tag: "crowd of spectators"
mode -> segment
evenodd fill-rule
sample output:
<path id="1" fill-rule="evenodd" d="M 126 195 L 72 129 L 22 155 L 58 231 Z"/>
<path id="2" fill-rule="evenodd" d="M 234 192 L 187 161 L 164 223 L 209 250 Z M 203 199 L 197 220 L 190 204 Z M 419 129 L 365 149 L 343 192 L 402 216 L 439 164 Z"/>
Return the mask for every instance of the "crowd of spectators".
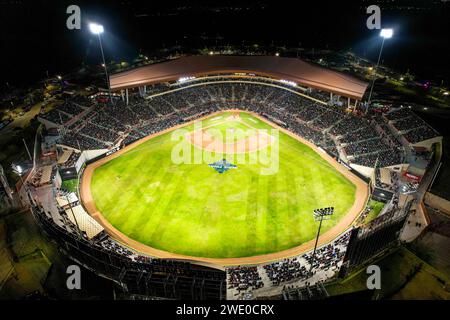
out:
<path id="1" fill-rule="evenodd" d="M 347 144 L 344 148 L 347 155 L 361 155 L 373 153 L 379 151 L 384 151 L 389 149 L 383 142 L 381 138 L 375 138 L 375 139 L 359 141 L 354 143 Z"/>
<path id="2" fill-rule="evenodd" d="M 61 168 L 69 168 L 74 167 L 79 158 L 81 154 L 82 153 L 78 152 L 72 151 L 68 159 L 63 163 L 58 166 Z"/>
<path id="3" fill-rule="evenodd" d="M 302 280 L 308 278 L 309 274 L 307 267 L 299 261 L 297 257 L 293 258 L 285 259 L 279 261 L 269 264 L 263 266 L 264 270 L 274 286 L 278 286 L 282 283 L 291 281 L 292 280 Z"/>
<path id="4" fill-rule="evenodd" d="M 331 127 L 338 122 L 344 119 L 344 115 L 336 111 L 331 110 L 329 111 L 324 112 L 318 117 L 312 121 L 311 126 L 320 131 L 324 130 Z"/>
<path id="5" fill-rule="evenodd" d="M 326 245 L 316 250 L 315 256 L 313 258 L 313 253 L 308 253 L 302 256 L 308 263 L 313 265 L 313 272 L 319 270 L 327 271 L 331 269 L 334 270 L 338 269 L 338 265 L 344 257 L 346 249 L 347 244 L 350 238 L 351 233 L 352 232 L 348 231 L 333 242 Z"/>
<path id="6" fill-rule="evenodd" d="M 405 108 L 388 113 L 385 117 L 377 115 L 369 117 L 355 115 L 344 112 L 344 108 L 318 103 L 294 92 L 306 93 L 300 88 L 293 88 L 288 85 L 277 83 L 278 86 L 289 88 L 288 90 L 274 86 L 274 80 L 267 80 L 232 82 L 218 78 L 205 80 L 203 85 L 191 87 L 181 83 L 170 87 L 166 85 L 147 91 L 152 93 L 157 91 L 159 95 L 142 97 L 137 94 L 130 95 L 128 105 L 118 100 L 114 104 L 100 105 L 86 117 L 80 120 L 66 131 L 62 143 L 78 149 L 108 148 L 122 141 L 126 144 L 180 123 L 198 118 L 218 110 L 235 108 L 252 111 L 260 114 L 321 147 L 333 156 L 338 157 L 340 148 L 345 152 L 350 163 L 373 167 L 378 159 L 378 166 L 382 167 L 400 164 L 404 159 L 401 143 L 388 128 L 387 120 L 403 124 L 403 120 L 411 118 L 413 113 Z M 405 134 L 405 138 L 411 141 L 415 141 L 435 135 L 434 131 L 426 126 L 419 128 L 425 130 L 412 130 Z M 328 95 L 313 91 L 323 99 L 329 99 Z M 60 115 L 52 115 L 58 119 Z"/>
<path id="7" fill-rule="evenodd" d="M 306 283 L 318 272 L 337 271 L 344 257 L 347 245 L 351 234 L 351 230 L 349 230 L 334 241 L 317 249 L 314 257 L 312 251 L 298 257 L 282 259 L 283 260 L 263 265 L 261 269 L 255 266 L 252 267 L 242 266 L 227 268 L 228 280 L 228 288 L 240 291 L 246 291 L 261 288 L 266 284 L 262 279 L 260 272 L 264 272 L 270 282 L 266 285 L 277 286 L 283 285 L 297 281 L 305 281 Z"/>
<path id="8" fill-rule="evenodd" d="M 102 141 L 94 139 L 80 132 L 72 132 L 65 135 L 61 143 L 80 150 L 81 151 L 85 150 L 104 149 L 109 147 L 111 145 Z"/>
<path id="9" fill-rule="evenodd" d="M 413 144 L 433 138 L 440 135 L 424 121 L 419 117 L 411 110 L 407 108 L 402 107 L 392 111 L 384 115 L 385 118 L 392 123 L 393 127 L 398 131 L 402 133 L 403 137 L 409 142 Z"/>
<path id="10" fill-rule="evenodd" d="M 240 266 L 231 268 L 227 269 L 228 277 L 228 289 L 235 289 L 238 291 L 245 291 L 249 289 L 256 289 L 263 288 L 264 284 L 256 266 L 246 267 L 248 266 Z"/>
<path id="11" fill-rule="evenodd" d="M 350 132 L 339 139 L 341 143 L 349 144 L 356 143 L 361 141 L 373 139 L 380 138 L 379 134 L 372 128 L 369 126 L 363 126 L 358 130 Z"/>
<path id="12" fill-rule="evenodd" d="M 409 142 L 413 144 L 430 139 L 437 137 L 439 134 L 433 129 L 428 126 L 422 126 L 424 127 L 417 128 L 410 131 L 409 131 L 403 135 L 405 139 Z"/>
<path id="13" fill-rule="evenodd" d="M 116 252 L 117 253 L 124 256 L 130 257 L 134 254 L 133 251 L 130 250 L 114 241 L 108 238 L 100 242 L 99 245 L 105 249 Z"/>
<path id="14" fill-rule="evenodd" d="M 421 119 L 415 116 L 409 116 L 411 117 L 404 118 L 393 122 L 394 127 L 399 131 L 407 131 L 424 126 L 425 122 Z"/>
<path id="15" fill-rule="evenodd" d="M 403 163 L 404 157 L 400 150 L 394 152 L 391 150 L 385 150 L 380 152 L 368 154 L 357 156 L 349 162 L 368 167 L 375 167 L 375 165 L 378 167 L 385 167 L 397 165 Z"/>
<path id="16" fill-rule="evenodd" d="M 42 118 L 53 123 L 60 125 L 66 123 L 73 118 L 77 116 L 87 109 L 90 105 L 82 106 L 76 102 L 82 102 L 86 100 L 80 96 L 75 96 L 70 98 L 70 100 L 65 101 L 63 104 L 59 105 L 48 112 L 38 115 Z"/>

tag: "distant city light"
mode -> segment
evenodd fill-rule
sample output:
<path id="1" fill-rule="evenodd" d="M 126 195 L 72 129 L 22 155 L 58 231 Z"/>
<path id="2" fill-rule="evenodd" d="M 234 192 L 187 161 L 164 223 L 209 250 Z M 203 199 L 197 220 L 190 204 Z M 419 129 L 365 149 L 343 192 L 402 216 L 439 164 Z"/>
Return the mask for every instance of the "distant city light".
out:
<path id="1" fill-rule="evenodd" d="M 400 81 L 403 81 L 405 79 L 402 77 L 400 77 Z"/>
<path id="2" fill-rule="evenodd" d="M 209 55 L 213 55 L 214 53 L 215 52 L 211 51 L 210 50 Z"/>
<path id="3" fill-rule="evenodd" d="M 94 34 L 100 34 L 104 32 L 104 29 L 102 25 L 95 23 L 90 23 L 89 26 L 90 31 Z"/>
<path id="4" fill-rule="evenodd" d="M 274 54 L 276 55 L 274 56 L 277 56 L 278 58 L 279 54 L 278 52 Z"/>
<path id="5" fill-rule="evenodd" d="M 428 110 L 428 108 L 426 107 L 424 107 L 423 110 Z"/>
<path id="6" fill-rule="evenodd" d="M 391 38 L 393 35 L 393 29 L 387 28 L 389 29 L 382 29 L 380 33 L 380 36 L 386 39 Z"/>
<path id="7" fill-rule="evenodd" d="M 60 81 L 62 78 L 59 74 L 57 77 Z"/>
<path id="8" fill-rule="evenodd" d="M 105 64 L 103 63 L 100 65 L 103 67 L 105 67 Z"/>
<path id="9" fill-rule="evenodd" d="M 449 95 L 449 92 L 445 91 L 447 92 L 442 93 L 445 95 Z"/>

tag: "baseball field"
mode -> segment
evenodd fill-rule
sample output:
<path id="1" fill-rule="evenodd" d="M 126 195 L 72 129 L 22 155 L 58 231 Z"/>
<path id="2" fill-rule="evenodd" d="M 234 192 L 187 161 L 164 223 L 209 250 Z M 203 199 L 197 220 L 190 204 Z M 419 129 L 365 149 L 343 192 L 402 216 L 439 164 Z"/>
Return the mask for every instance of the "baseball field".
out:
<path id="1" fill-rule="evenodd" d="M 233 258 L 259 256 L 289 249 L 311 241 L 316 235 L 318 223 L 313 220 L 313 209 L 334 206 L 335 212 L 331 219 L 323 223 L 322 234 L 336 226 L 351 210 L 355 211 L 356 186 L 352 181 L 316 151 L 286 132 L 277 130 L 270 124 L 259 117 L 243 112 L 230 112 L 216 114 L 202 120 L 148 139 L 128 148 L 96 165 L 91 171 L 87 186 L 90 205 L 114 228 L 125 236 L 146 246 L 175 254 L 209 258 Z M 220 173 L 218 167 L 225 170 Z"/>

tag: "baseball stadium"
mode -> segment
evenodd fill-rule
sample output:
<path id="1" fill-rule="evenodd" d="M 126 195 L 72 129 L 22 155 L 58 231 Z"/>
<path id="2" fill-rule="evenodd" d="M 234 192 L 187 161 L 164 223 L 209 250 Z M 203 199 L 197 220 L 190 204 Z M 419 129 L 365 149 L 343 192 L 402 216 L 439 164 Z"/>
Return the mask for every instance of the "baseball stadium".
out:
<path id="1" fill-rule="evenodd" d="M 188 55 L 135 67 L 109 75 L 109 89 L 85 95 L 73 95 L 56 108 L 38 115 L 38 119 L 48 136 L 40 135 L 34 163 L 24 182 L 23 195 L 40 227 L 70 259 L 117 284 L 126 295 L 178 299 L 247 299 L 267 297 L 294 299 L 309 296 L 327 296 L 324 284 L 353 272 L 381 253 L 417 236 L 418 224 L 426 226 L 427 217 L 423 210 L 421 186 L 429 184 L 440 157 L 442 136 L 407 107 L 392 108 L 386 112 L 365 115 L 368 82 L 301 59 L 271 55 L 230 55 L 210 53 L 205 55 Z M 417 220 L 415 229 L 405 222 L 412 216 Z"/>
<path id="2" fill-rule="evenodd" d="M 147 137 L 85 168 L 81 185 L 81 198 L 89 213 L 125 243 L 143 252 L 161 257 L 200 260 L 221 264 L 237 264 L 263 262 L 311 250 L 317 230 L 311 213 L 317 206 L 326 207 L 332 202 L 335 207 L 335 216 L 324 225 L 323 241 L 335 238 L 347 228 L 364 208 L 367 198 L 367 185 L 342 167 L 332 158 L 321 152 L 310 143 L 283 130 L 278 139 L 280 155 L 278 172 L 265 176 L 262 169 L 271 170 L 260 163 L 251 164 L 250 157 L 264 151 L 248 149 L 253 144 L 271 154 L 273 141 L 256 136 L 257 142 L 251 143 L 252 136 L 245 136 L 245 130 L 271 130 L 276 126 L 255 115 L 240 111 L 228 112 L 221 111 L 198 121 L 202 121 L 203 144 L 191 146 L 201 150 L 202 159 L 208 156 L 210 164 L 225 159 L 229 163 L 237 163 L 237 155 L 243 156 L 246 163 L 224 173 L 219 173 L 206 163 L 196 164 L 174 164 L 171 156 L 177 142 L 170 140 L 173 128 Z M 222 141 L 217 141 L 208 133 L 215 129 L 220 131 L 225 138 L 227 130 L 242 130 L 243 134 L 238 135 L 226 154 Z M 181 143 L 188 144 L 188 149 L 198 134 L 194 129 L 195 124 L 180 127 L 190 132 Z M 313 182 L 312 175 L 319 181 Z"/>

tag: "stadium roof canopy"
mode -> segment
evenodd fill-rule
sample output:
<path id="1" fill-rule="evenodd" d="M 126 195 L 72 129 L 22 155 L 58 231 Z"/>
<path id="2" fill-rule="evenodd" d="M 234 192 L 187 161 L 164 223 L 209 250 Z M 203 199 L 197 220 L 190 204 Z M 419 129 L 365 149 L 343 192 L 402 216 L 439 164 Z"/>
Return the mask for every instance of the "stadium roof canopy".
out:
<path id="1" fill-rule="evenodd" d="M 214 55 L 210 56 L 193 56 L 183 57 L 165 62 L 145 66 L 111 75 L 110 80 L 111 90 L 118 90 L 164 82 L 175 81 L 180 78 L 193 76 L 197 77 L 216 74 L 247 73 L 274 78 L 280 80 L 292 81 L 300 85 L 335 93 L 339 95 L 361 100 L 368 85 L 369 84 L 348 75 L 330 70 L 298 59 L 272 56 L 229 56 Z"/>

